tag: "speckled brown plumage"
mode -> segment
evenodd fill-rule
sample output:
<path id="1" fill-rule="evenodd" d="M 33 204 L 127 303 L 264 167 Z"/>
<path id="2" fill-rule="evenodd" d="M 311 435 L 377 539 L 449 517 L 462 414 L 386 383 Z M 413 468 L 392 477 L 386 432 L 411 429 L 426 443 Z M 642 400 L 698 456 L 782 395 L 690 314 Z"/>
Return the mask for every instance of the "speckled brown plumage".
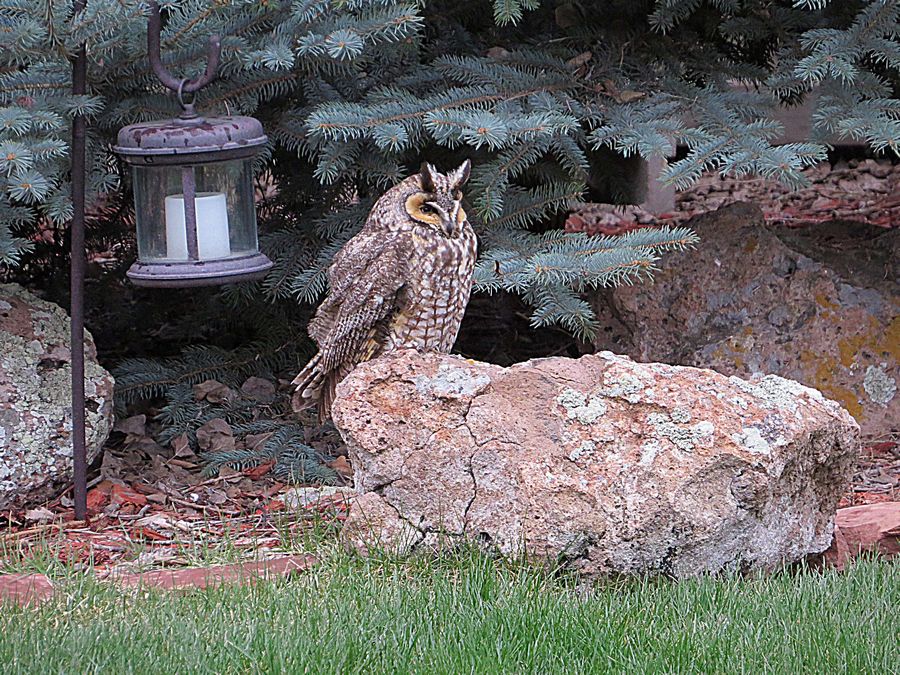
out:
<path id="1" fill-rule="evenodd" d="M 321 418 L 328 418 L 336 386 L 357 364 L 394 349 L 407 348 L 448 353 L 453 347 L 471 290 L 476 253 L 476 237 L 461 205 L 461 188 L 469 176 L 469 161 L 448 174 L 440 174 L 427 163 L 420 174 L 409 177 L 383 195 L 374 206 L 363 229 L 338 252 L 328 272 L 329 292 L 307 329 L 320 350 L 293 381 L 297 386 L 294 402 L 295 411 L 316 404 Z"/>

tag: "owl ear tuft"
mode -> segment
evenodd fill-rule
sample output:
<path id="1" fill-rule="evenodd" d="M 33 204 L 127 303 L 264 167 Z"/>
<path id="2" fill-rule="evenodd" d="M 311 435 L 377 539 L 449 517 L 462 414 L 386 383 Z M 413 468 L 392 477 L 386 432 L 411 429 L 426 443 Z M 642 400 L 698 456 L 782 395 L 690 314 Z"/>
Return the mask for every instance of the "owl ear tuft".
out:
<path id="1" fill-rule="evenodd" d="M 436 192 L 436 182 L 435 177 L 438 173 L 434 166 L 429 163 L 425 162 L 421 165 L 420 174 L 423 191 L 431 192 Z"/>
<path id="2" fill-rule="evenodd" d="M 467 158 L 461 165 L 448 176 L 453 189 L 459 189 L 466 183 L 470 176 L 471 168 L 471 161 Z"/>

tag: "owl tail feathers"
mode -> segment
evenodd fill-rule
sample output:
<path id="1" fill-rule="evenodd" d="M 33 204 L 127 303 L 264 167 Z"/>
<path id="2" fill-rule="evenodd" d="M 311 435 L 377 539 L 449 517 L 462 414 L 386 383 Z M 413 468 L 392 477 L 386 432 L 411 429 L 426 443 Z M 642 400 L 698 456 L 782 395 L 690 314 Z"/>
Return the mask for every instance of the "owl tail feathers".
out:
<path id="1" fill-rule="evenodd" d="M 296 390 L 292 397 L 292 409 L 297 412 L 317 405 L 319 421 L 323 422 L 330 417 L 331 406 L 334 400 L 336 386 L 347 373 L 347 369 L 341 367 L 336 371 L 326 371 L 321 368 L 321 354 L 316 354 L 291 383 L 296 385 Z"/>
<path id="2" fill-rule="evenodd" d="M 292 408 L 298 412 L 311 406 L 317 402 L 322 385 L 328 373 L 320 369 L 321 359 L 321 354 L 316 354 L 293 380 L 292 384 L 296 385 L 296 389 L 292 399 Z"/>

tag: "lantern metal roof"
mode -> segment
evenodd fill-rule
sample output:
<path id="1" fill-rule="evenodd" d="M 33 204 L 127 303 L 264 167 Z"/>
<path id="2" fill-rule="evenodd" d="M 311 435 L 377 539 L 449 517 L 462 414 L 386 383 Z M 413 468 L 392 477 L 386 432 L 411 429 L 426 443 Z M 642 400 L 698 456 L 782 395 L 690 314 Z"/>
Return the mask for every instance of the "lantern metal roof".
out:
<path id="1" fill-rule="evenodd" d="M 261 123 L 256 118 L 241 116 L 212 118 L 179 118 L 135 124 L 122 128 L 118 134 L 117 145 L 112 149 L 131 164 L 177 164 L 214 161 L 222 161 L 253 156 L 268 140 Z"/>

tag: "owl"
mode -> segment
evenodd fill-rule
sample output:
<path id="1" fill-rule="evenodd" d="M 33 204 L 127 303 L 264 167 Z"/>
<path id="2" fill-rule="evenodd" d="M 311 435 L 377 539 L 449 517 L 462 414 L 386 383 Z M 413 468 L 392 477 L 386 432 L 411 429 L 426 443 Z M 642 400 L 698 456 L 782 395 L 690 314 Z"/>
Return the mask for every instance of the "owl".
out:
<path id="1" fill-rule="evenodd" d="M 471 173 L 468 159 L 459 168 L 444 175 L 426 162 L 418 175 L 411 176 L 386 192 L 375 204 L 362 230 L 341 248 L 328 271 L 329 291 L 307 329 L 320 350 L 295 378 L 294 410 L 318 405 L 320 420 L 328 419 L 337 384 L 358 364 L 401 347 L 448 353 L 453 347 L 471 291 L 477 250 L 476 236 L 462 206 L 462 188 Z"/>

